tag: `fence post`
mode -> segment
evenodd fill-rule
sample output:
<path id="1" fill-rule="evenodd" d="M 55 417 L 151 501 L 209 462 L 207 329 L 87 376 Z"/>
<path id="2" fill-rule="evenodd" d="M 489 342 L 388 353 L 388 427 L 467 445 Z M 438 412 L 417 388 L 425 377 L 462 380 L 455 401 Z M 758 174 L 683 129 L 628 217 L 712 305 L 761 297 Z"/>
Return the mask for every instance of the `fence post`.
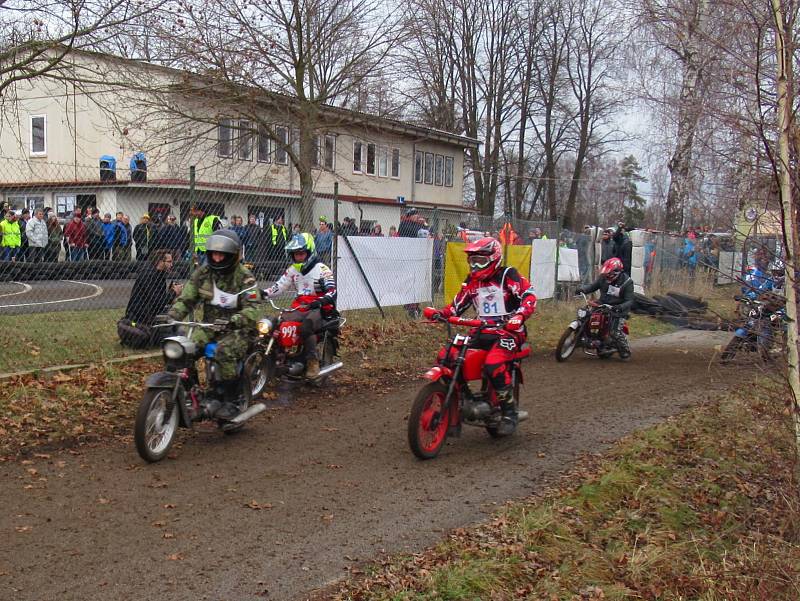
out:
<path id="1" fill-rule="evenodd" d="M 195 233 L 195 223 L 194 218 L 192 215 L 192 209 L 195 205 L 195 187 L 196 169 L 194 165 L 189 167 L 189 205 L 190 209 L 189 222 L 189 231 L 188 233 L 189 243 L 191 246 L 194 266 L 200 263 L 197 255 L 194 237 Z"/>
<path id="2" fill-rule="evenodd" d="M 334 182 L 333 203 L 333 223 L 331 224 L 333 231 L 332 262 L 332 270 L 336 279 L 338 276 L 338 234 L 339 236 L 338 227 L 338 181 Z"/>

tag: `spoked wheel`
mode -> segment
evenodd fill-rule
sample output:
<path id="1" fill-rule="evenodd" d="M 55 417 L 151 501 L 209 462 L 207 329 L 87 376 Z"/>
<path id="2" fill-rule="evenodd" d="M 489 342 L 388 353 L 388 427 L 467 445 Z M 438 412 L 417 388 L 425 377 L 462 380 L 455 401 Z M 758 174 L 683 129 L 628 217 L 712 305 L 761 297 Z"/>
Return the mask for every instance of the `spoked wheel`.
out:
<path id="1" fill-rule="evenodd" d="M 742 346 L 744 340 L 738 336 L 734 336 L 729 342 L 726 346 L 721 355 L 721 363 L 725 364 L 731 361 L 736 355 Z"/>
<path id="2" fill-rule="evenodd" d="M 577 346 L 579 335 L 578 331 L 572 328 L 568 328 L 561 337 L 556 347 L 555 354 L 557 361 L 562 362 L 566 361 L 573 353 Z"/>
<path id="3" fill-rule="evenodd" d="M 275 372 L 275 365 L 274 356 L 266 357 L 262 351 L 255 351 L 248 356 L 244 363 L 242 371 L 245 382 L 245 390 L 249 392 L 249 400 L 258 399 L 262 393 L 274 376 Z"/>
<path id="4" fill-rule="evenodd" d="M 408 422 L 408 439 L 411 450 L 419 459 L 431 459 L 437 456 L 445 441 L 449 424 L 449 417 L 443 406 L 447 392 L 447 388 L 444 383 L 439 381 L 428 383 L 422 388 L 413 402 Z"/>
<path id="5" fill-rule="evenodd" d="M 520 385 L 520 378 L 519 374 L 515 374 L 514 379 L 513 392 L 512 396 L 516 410 L 519 411 Z M 493 424 L 494 425 L 487 425 L 486 430 L 492 438 L 502 438 L 508 436 L 507 434 L 503 434 L 498 430 L 498 426 Z"/>
<path id="6" fill-rule="evenodd" d="M 135 425 L 134 437 L 138 453 L 145 460 L 149 462 L 157 462 L 164 458 L 168 452 L 173 442 L 177 431 L 180 411 L 172 397 L 172 390 L 164 388 L 147 389 L 138 409 Z"/>

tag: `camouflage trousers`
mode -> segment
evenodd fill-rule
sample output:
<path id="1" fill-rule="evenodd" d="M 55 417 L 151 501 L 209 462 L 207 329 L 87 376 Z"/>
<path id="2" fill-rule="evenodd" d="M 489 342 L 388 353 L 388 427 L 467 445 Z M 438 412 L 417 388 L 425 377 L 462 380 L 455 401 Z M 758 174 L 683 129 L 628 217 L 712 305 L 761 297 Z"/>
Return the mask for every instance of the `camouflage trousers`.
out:
<path id="1" fill-rule="evenodd" d="M 205 345 L 213 341 L 218 344 L 215 355 L 215 360 L 219 367 L 220 377 L 224 380 L 230 380 L 238 378 L 237 364 L 245 359 L 249 343 L 249 337 L 246 332 L 241 330 L 230 332 L 220 335 L 208 330 L 196 330 L 191 337 L 198 345 Z"/>

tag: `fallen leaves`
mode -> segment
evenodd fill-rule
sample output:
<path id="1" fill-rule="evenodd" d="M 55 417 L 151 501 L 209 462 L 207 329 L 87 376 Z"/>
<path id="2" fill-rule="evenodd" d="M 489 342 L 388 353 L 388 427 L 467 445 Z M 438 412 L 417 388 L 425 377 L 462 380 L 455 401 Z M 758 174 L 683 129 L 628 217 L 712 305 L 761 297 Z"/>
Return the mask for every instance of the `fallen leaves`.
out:
<path id="1" fill-rule="evenodd" d="M 273 508 L 273 504 L 269 503 L 260 503 L 254 500 L 249 501 L 251 502 L 245 503 L 244 506 L 250 509 L 257 510 L 267 510 Z"/>

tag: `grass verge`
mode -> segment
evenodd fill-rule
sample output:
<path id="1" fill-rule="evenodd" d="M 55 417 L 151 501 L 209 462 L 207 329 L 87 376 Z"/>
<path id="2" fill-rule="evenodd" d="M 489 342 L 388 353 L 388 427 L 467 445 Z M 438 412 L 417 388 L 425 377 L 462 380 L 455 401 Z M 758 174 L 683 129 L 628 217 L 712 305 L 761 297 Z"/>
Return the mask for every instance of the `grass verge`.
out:
<path id="1" fill-rule="evenodd" d="M 800 494 L 791 473 L 796 460 L 784 388 L 764 380 L 748 392 L 719 399 L 620 442 L 603 458 L 587 458 L 572 474 L 538 498 L 509 505 L 484 526 L 454 531 L 445 542 L 421 554 L 389 560 L 369 569 L 369 575 L 346 583 L 325 598 L 359 601 L 488 600 L 525 599 L 606 599 L 797 600 L 800 596 Z"/>

